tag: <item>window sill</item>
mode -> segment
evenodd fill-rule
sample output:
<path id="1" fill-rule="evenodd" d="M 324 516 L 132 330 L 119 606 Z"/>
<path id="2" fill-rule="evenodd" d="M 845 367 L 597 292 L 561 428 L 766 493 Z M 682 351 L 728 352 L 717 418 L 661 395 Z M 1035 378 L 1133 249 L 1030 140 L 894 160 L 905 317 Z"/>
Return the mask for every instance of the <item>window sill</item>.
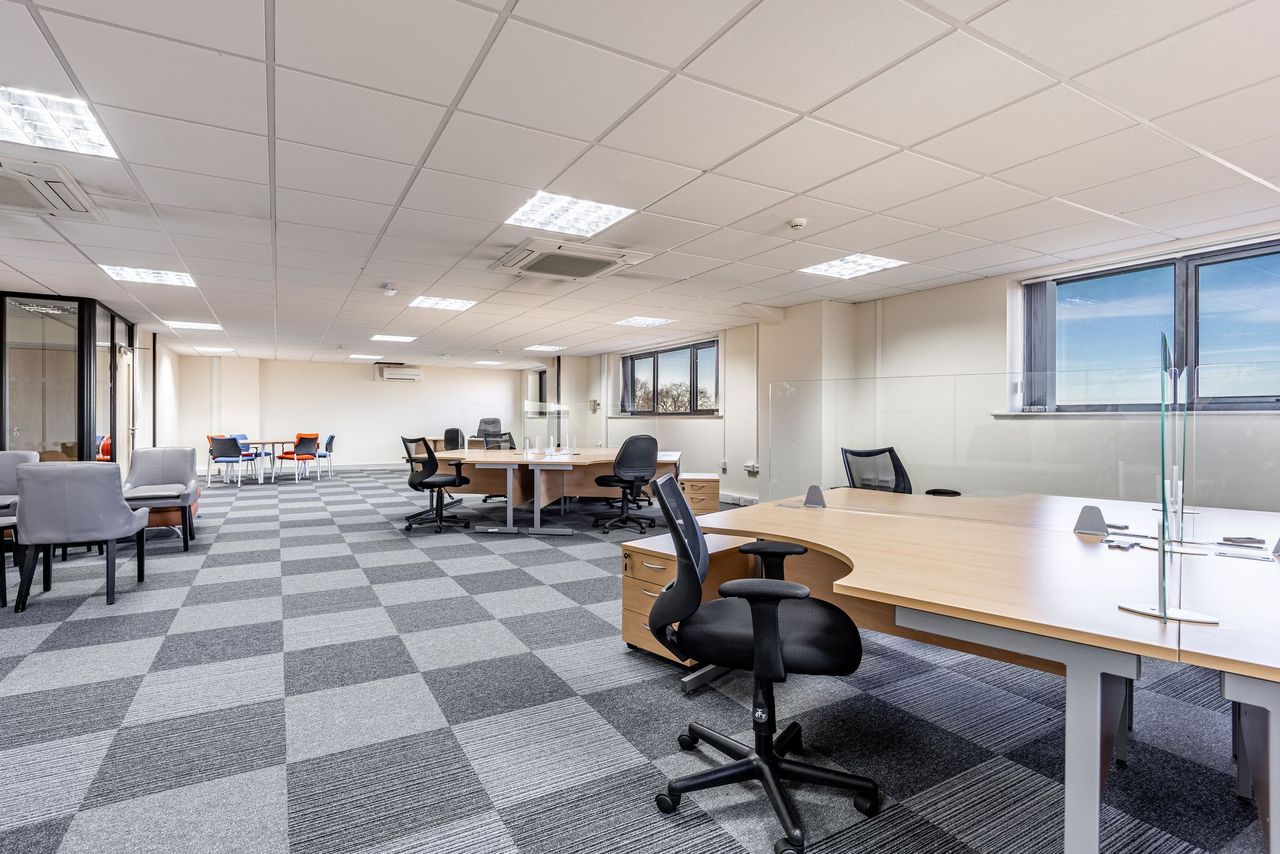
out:
<path id="1" fill-rule="evenodd" d="M 1160 411 L 1106 411 L 1024 412 L 992 411 L 991 416 L 997 420 L 1008 419 L 1075 419 L 1142 418 L 1154 419 L 1160 417 Z M 1196 419 L 1208 416 L 1273 416 L 1280 415 L 1280 409 L 1220 409 L 1218 410 L 1195 410 L 1190 414 Z"/>
<path id="2" fill-rule="evenodd" d="M 687 414 L 669 413 L 659 414 L 641 413 L 639 414 L 631 414 L 613 415 L 607 416 L 607 420 L 620 420 L 643 419 L 657 418 L 675 420 L 722 420 L 723 414 L 708 415 L 702 414 Z"/>

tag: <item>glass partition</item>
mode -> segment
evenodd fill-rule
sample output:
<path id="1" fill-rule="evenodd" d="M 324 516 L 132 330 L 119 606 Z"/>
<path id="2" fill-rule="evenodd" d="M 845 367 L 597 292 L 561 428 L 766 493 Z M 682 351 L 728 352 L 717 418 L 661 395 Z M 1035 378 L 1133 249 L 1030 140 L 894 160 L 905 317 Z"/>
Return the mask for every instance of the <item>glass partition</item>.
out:
<path id="1" fill-rule="evenodd" d="M 38 451 L 42 460 L 75 460 L 80 457 L 77 436 L 78 414 L 77 383 L 78 361 L 78 307 L 76 302 L 10 296 L 5 303 L 5 380 L 7 415 L 7 449 Z"/>

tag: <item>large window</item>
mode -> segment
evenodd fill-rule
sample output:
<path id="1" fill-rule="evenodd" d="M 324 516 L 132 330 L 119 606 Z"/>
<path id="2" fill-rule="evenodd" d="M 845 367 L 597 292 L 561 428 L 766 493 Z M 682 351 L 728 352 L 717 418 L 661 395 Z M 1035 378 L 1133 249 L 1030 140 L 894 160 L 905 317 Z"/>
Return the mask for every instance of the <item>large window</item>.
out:
<path id="1" fill-rule="evenodd" d="M 718 341 L 709 341 L 666 350 L 625 356 L 622 360 L 623 375 L 621 408 L 624 413 L 652 415 L 711 415 L 718 411 Z"/>
<path id="2" fill-rule="evenodd" d="M 1112 411 L 1153 409 L 1160 404 L 1161 333 L 1168 339 L 1174 364 L 1186 373 L 1188 398 L 1198 408 L 1280 408 L 1280 244 L 1197 254 L 1143 266 L 1026 284 L 1023 407 L 1026 411 Z"/>

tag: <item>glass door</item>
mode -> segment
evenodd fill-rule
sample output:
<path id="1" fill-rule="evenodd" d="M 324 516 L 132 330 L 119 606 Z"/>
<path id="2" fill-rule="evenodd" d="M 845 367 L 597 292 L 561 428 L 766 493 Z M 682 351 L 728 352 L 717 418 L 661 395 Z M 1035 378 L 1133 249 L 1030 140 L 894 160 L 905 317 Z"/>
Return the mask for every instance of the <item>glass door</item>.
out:
<path id="1" fill-rule="evenodd" d="M 132 346 L 130 326 L 120 318 L 114 318 L 115 369 L 114 384 L 115 406 L 115 434 L 118 443 L 114 449 L 114 459 L 121 466 L 122 476 L 128 472 L 136 431 L 134 404 L 135 361 Z"/>
<path id="2" fill-rule="evenodd" d="M 42 460 L 75 460 L 79 458 L 77 439 L 77 344 L 78 308 L 75 302 L 9 296 L 5 301 L 5 369 L 4 384 L 7 419 L 6 445 L 7 449 L 36 451 Z"/>

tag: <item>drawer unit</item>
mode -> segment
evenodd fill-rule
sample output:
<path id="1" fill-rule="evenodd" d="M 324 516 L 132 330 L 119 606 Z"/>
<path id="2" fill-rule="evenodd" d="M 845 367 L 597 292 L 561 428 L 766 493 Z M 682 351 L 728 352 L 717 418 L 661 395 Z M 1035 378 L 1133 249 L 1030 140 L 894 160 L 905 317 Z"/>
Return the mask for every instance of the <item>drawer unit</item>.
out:
<path id="1" fill-rule="evenodd" d="M 695 515 L 719 511 L 719 475 L 715 473 L 686 473 L 679 476 L 679 484 Z"/>
<path id="2" fill-rule="evenodd" d="M 686 498 L 695 516 L 719 511 L 719 498 L 718 494 L 687 494 Z"/>
<path id="3" fill-rule="evenodd" d="M 623 572 L 624 578 L 628 577 L 637 579 L 643 582 L 662 586 L 675 579 L 676 561 L 674 557 L 660 557 L 654 554 L 629 549 L 626 543 L 623 547 Z"/>

